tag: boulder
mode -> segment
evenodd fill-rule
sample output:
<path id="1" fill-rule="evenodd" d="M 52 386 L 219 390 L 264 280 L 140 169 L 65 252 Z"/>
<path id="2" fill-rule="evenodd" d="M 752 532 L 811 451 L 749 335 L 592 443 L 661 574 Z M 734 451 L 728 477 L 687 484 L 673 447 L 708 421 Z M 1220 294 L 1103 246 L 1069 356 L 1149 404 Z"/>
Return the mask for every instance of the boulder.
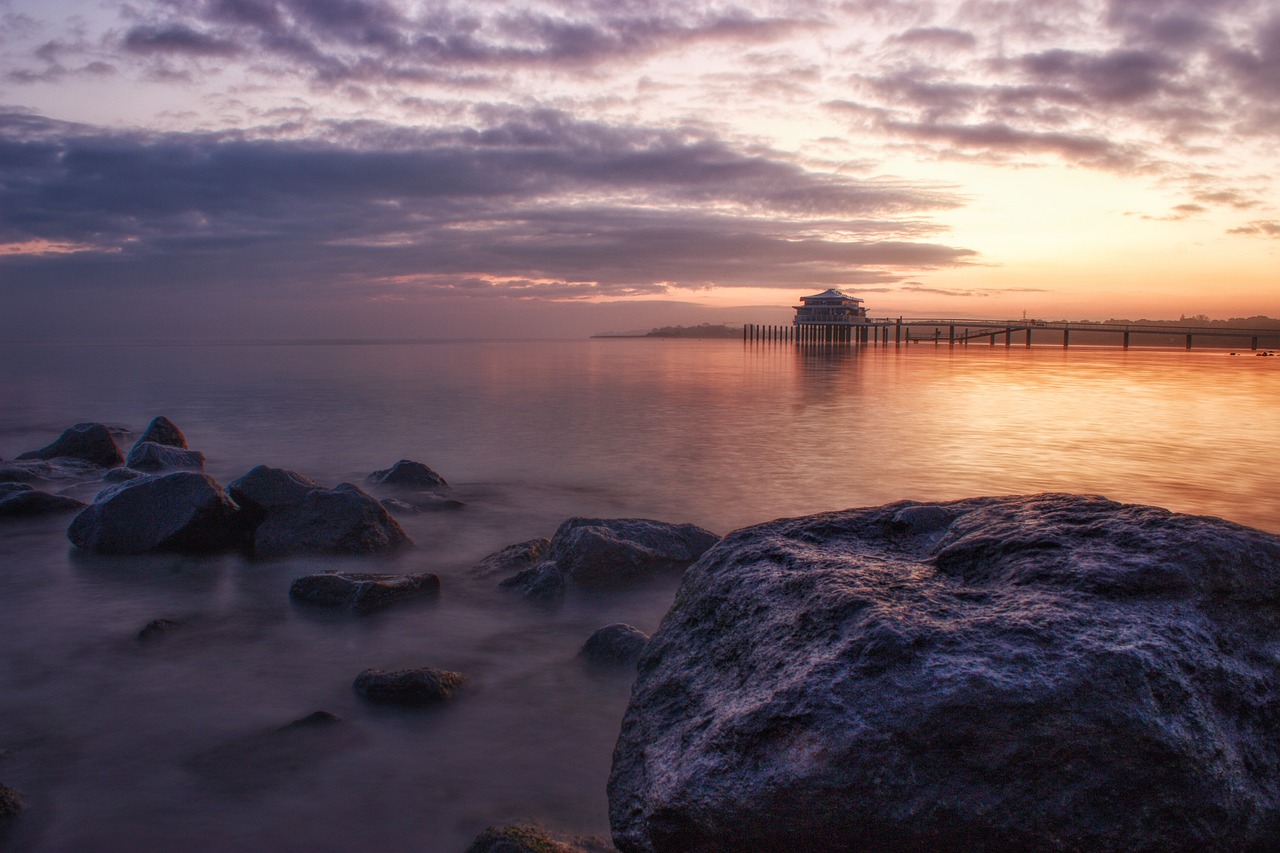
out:
<path id="1" fill-rule="evenodd" d="M 527 823 L 488 827 L 475 838 L 464 853 L 606 853 L 615 849 L 596 838 L 581 838 L 561 839 L 539 825 Z"/>
<path id="2" fill-rule="evenodd" d="M 481 577 L 489 577 L 521 572 L 538 564 L 546 557 L 550 546 L 550 540 L 543 538 L 536 538 L 509 546 L 484 558 L 472 568 L 471 573 Z"/>
<path id="3" fill-rule="evenodd" d="M 66 430 L 52 443 L 41 449 L 20 454 L 16 460 L 46 460 L 62 458 L 77 459 L 105 469 L 123 464 L 124 458 L 111 432 L 105 425 L 98 423 L 80 423 Z"/>
<path id="4" fill-rule="evenodd" d="M 149 441 L 139 441 L 131 448 L 125 463 L 127 468 L 150 473 L 165 471 L 184 470 L 203 471 L 205 458 L 202 453 Z"/>
<path id="5" fill-rule="evenodd" d="M 74 511 L 82 508 L 86 505 L 78 500 L 65 496 L 34 490 L 28 486 L 25 490 L 0 490 L 0 518 L 28 516 Z"/>
<path id="6" fill-rule="evenodd" d="M 185 450 L 189 447 L 181 430 L 166 417 L 158 416 L 152 420 L 138 441 L 139 443 L 148 442 Z"/>
<path id="7" fill-rule="evenodd" d="M 356 692 L 369 701 L 385 704 L 414 705 L 433 703 L 452 698 L 458 688 L 468 680 L 463 674 L 428 667 L 393 671 L 369 669 L 360 673 L 353 685 Z"/>
<path id="8" fill-rule="evenodd" d="M 235 543 L 238 532 L 236 506 L 218 484 L 208 476 L 192 472 L 176 472 L 162 475 L 149 475 L 108 487 L 73 519 L 67 533 L 71 542 L 81 549 L 110 554 L 126 554 L 165 551 L 201 552 L 221 550 Z"/>
<path id="9" fill-rule="evenodd" d="M 230 494 L 244 509 L 252 530 L 252 551 L 256 557 L 273 558 L 296 554 L 344 554 L 367 555 L 388 553 L 412 541 L 378 501 L 352 484 L 343 483 L 331 489 L 322 488 L 304 475 L 288 470 L 258 466 L 228 486 Z"/>
<path id="10" fill-rule="evenodd" d="M 578 654 L 589 663 L 605 666 L 620 666 L 635 665 L 649 639 L 648 635 L 633 626 L 623 623 L 616 623 L 599 628 L 589 637 Z"/>
<path id="11" fill-rule="evenodd" d="M 383 485 L 408 488 L 430 489 L 449 485 L 444 478 L 428 466 L 419 462 L 408 460 L 400 460 L 390 468 L 373 472 L 368 477 L 369 482 Z"/>
<path id="12" fill-rule="evenodd" d="M 716 534 L 691 524 L 672 524 L 644 519 L 593 519 L 574 517 L 562 523 L 550 541 L 545 560 L 501 582 L 502 587 L 516 590 L 530 598 L 549 598 L 572 586 L 589 590 L 617 589 L 640 582 L 659 574 L 683 570 L 719 539 Z"/>
<path id="13" fill-rule="evenodd" d="M 1039 495 L 923 505 L 907 503 L 771 522 L 732 533 L 686 572 L 675 603 L 644 651 L 616 748 L 608 790 L 613 839 L 621 851 L 988 851 L 1263 851 L 1280 847 L 1280 537 L 1221 521 L 1081 496 Z"/>
<path id="14" fill-rule="evenodd" d="M 290 597 L 296 601 L 323 606 L 349 608 L 358 613 L 367 613 L 399 603 L 439 594 L 440 580 L 436 574 L 398 575 L 387 574 L 326 572 L 299 577 L 290 586 Z"/>

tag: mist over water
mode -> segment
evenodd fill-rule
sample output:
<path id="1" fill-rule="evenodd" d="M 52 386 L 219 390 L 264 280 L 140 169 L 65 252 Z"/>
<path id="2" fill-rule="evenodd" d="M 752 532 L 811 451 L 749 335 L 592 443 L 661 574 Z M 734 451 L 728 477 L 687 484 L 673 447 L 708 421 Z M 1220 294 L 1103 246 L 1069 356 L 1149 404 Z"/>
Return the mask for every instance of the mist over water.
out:
<path id="1" fill-rule="evenodd" d="M 884 503 L 1056 490 L 1095 493 L 1280 531 L 1280 465 L 1273 434 L 1280 417 L 1280 359 L 1204 351 L 973 347 L 810 347 L 718 341 L 598 340 L 591 341 L 341 345 L 0 347 L 0 457 L 44 446 L 72 423 L 94 420 L 139 431 L 157 414 L 172 418 L 223 485 L 259 463 L 296 469 L 326 485 L 355 481 L 404 457 L 425 462 L 446 476 L 465 509 L 398 517 L 418 546 L 390 560 L 299 558 L 259 564 L 235 555 L 104 558 L 76 553 L 64 536 L 69 517 L 0 522 L 0 781 L 21 791 L 29 805 L 6 850 L 460 850 L 489 823 L 534 816 L 562 830 L 608 835 L 604 786 L 630 677 L 587 670 L 574 657 L 593 629 L 620 620 L 652 633 L 670 603 L 678 577 L 625 593 L 572 596 L 559 606 L 536 606 L 507 595 L 468 568 L 502 546 L 551 533 L 567 516 L 638 516 L 699 524 L 718 533 L 778 517 Z M 364 617 L 316 612 L 289 602 L 288 584 L 300 574 L 336 569 L 440 574 L 442 597 Z M 407 711 L 368 707 L 350 689 L 360 670 L 425 665 L 464 672 L 472 682 L 446 707 Z M 320 708 L 343 717 L 342 731 L 283 747 L 263 734 Z M 138 643 L 137 630 L 159 616 L 183 625 L 156 643 Z"/>

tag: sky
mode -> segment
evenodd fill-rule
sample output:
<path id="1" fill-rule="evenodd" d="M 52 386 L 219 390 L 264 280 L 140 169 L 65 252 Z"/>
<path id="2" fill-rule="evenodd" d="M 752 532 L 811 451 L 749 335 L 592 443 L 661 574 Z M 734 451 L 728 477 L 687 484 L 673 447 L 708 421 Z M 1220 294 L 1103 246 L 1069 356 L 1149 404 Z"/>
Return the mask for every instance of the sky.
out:
<path id="1" fill-rule="evenodd" d="M 896 0 L 691 2 L 340 0 L 0 0 L 0 339 L 566 337 L 702 322 L 788 322 L 798 298 L 833 286 L 864 298 L 871 316 L 1085 319 L 1280 316 L 1280 7 L 1272 0 Z"/>

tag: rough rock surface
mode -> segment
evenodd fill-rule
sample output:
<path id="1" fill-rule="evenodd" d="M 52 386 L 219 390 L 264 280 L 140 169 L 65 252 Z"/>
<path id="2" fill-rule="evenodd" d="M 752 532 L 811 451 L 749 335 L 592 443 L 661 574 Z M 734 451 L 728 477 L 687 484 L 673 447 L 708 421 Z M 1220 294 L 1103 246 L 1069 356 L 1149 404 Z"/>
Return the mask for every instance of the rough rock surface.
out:
<path id="1" fill-rule="evenodd" d="M 124 554 L 160 551 L 216 551 L 234 544 L 237 534 L 237 507 L 211 477 L 193 472 L 176 472 L 171 474 L 145 476 L 109 487 L 73 519 L 66 535 L 79 548 L 101 553 Z"/>
<path id="2" fill-rule="evenodd" d="M 1260 851 L 1280 849 L 1280 537 L 1218 520 L 1074 495 L 1039 495 L 920 505 L 906 503 L 772 522 L 732 533 L 686 572 L 674 605 L 644 651 L 616 749 L 608 790 L 614 841 L 624 853 L 735 851 Z"/>
<path id="3" fill-rule="evenodd" d="M 166 417 L 158 416 L 152 420 L 138 441 L 139 443 L 148 442 L 181 449 L 187 449 L 188 445 L 184 435 L 181 430 Z"/>
<path id="4" fill-rule="evenodd" d="M 412 705 L 432 703 L 452 698 L 458 688 L 467 681 L 466 677 L 459 673 L 428 667 L 390 671 L 371 668 L 360 673 L 353 685 L 358 694 L 373 702 L 389 704 Z"/>
<path id="5" fill-rule="evenodd" d="M 347 607 L 359 613 L 366 613 L 385 608 L 401 602 L 438 595 L 440 588 L 440 578 L 432 573 L 407 575 L 326 572 L 296 578 L 290 586 L 290 595 L 294 600 L 328 607 Z"/>
<path id="6" fill-rule="evenodd" d="M 299 554 L 345 554 L 368 555 L 387 553 L 412 542 L 402 528 L 378 501 L 352 484 L 343 483 L 331 489 L 325 489 L 300 473 L 259 465 L 227 487 L 231 496 L 245 510 L 249 524 L 253 527 L 252 548 L 255 557 L 270 558 Z"/>
<path id="7" fill-rule="evenodd" d="M 589 637 L 580 650 L 580 656 L 591 663 L 607 666 L 614 666 L 634 664 L 640 656 L 649 638 L 644 632 L 628 624 L 622 623 L 614 623 L 600 628 Z"/>
<path id="8" fill-rule="evenodd" d="M 400 460 L 390 468 L 373 472 L 367 477 L 370 482 L 382 485 L 411 488 L 430 489 L 449 485 L 444 478 L 424 463 L 408 460 Z"/>
<path id="9" fill-rule="evenodd" d="M 86 506 L 83 502 L 66 496 L 52 494 L 27 487 L 20 490 L 8 489 L 0 491 L 0 518 L 39 515 L 78 510 Z"/>
<path id="10" fill-rule="evenodd" d="M 594 519 L 575 517 L 562 523 L 550 541 L 546 560 L 501 582 L 500 586 L 513 589 L 530 598 L 550 598 L 573 586 L 588 590 L 598 590 L 622 588 L 662 573 L 685 569 L 720 538 L 716 534 L 691 524 L 674 524 L 644 519 Z"/>
<path id="11" fill-rule="evenodd" d="M 114 467 L 122 464 L 124 458 L 111 432 L 105 425 L 98 423 L 80 423 L 66 430 L 52 443 L 41 449 L 20 454 L 16 460 L 47 460 L 59 458 L 74 458 L 101 467 Z"/>
<path id="12" fill-rule="evenodd" d="M 203 471 L 205 460 L 203 453 L 149 441 L 138 441 L 131 449 L 125 462 L 127 468 L 150 473 L 154 472 L 182 470 Z"/>
<path id="13" fill-rule="evenodd" d="M 465 506 L 465 502 L 434 492 L 414 492 L 395 498 L 384 498 L 379 502 L 390 511 L 411 514 L 426 512 L 446 511 L 460 509 Z"/>
<path id="14" fill-rule="evenodd" d="M 16 817 L 24 808 L 23 802 L 18 792 L 6 785 L 0 784 L 0 825 Z"/>
<path id="15" fill-rule="evenodd" d="M 520 572 L 533 567 L 544 560 L 549 550 L 550 540 L 545 538 L 536 538 L 509 546 L 484 558 L 472 568 L 471 573 L 481 577 L 490 577 Z"/>

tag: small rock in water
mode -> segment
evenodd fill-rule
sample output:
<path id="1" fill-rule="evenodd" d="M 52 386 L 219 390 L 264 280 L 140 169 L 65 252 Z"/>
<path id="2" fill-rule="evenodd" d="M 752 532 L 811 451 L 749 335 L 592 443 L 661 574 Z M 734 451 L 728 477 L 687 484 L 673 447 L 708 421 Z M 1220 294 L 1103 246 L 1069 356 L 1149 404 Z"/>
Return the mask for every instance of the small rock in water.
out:
<path id="1" fill-rule="evenodd" d="M 639 658 L 649 638 L 648 635 L 633 626 L 623 623 L 617 623 L 601 627 L 589 637 L 580 650 L 579 655 L 590 663 L 609 666 L 634 665 Z"/>
<path id="2" fill-rule="evenodd" d="M 101 423 L 80 423 L 66 430 L 55 441 L 41 449 L 20 454 L 16 460 L 48 460 L 60 458 L 73 458 L 104 468 L 116 467 L 123 463 L 124 458 L 110 430 Z"/>
<path id="3" fill-rule="evenodd" d="M 181 449 L 187 449 L 188 445 L 184 435 L 181 430 L 166 417 L 158 416 L 152 420 L 137 442 L 149 442 Z"/>
<path id="4" fill-rule="evenodd" d="M 148 441 L 139 441 L 132 447 L 125 463 L 127 468 L 150 473 L 164 471 L 181 470 L 202 471 L 205 463 L 205 456 L 199 452 Z"/>
<path id="5" fill-rule="evenodd" d="M 546 557 L 551 541 L 544 538 L 536 538 L 509 546 L 484 558 L 470 571 L 478 577 L 485 577 L 522 572 L 538 564 Z"/>
<path id="6" fill-rule="evenodd" d="M 369 481 L 377 484 L 400 487 L 429 489 L 448 485 L 444 478 L 428 466 L 420 462 L 409 460 L 400 460 L 390 468 L 372 472 L 368 477 Z"/>
<path id="7" fill-rule="evenodd" d="M 581 839 L 561 840 L 544 828 L 535 824 L 524 823 L 488 827 L 475 838 L 464 853 L 607 853 L 615 848 L 597 839 Z"/>
<path id="8" fill-rule="evenodd" d="M 427 667 L 393 671 L 369 669 L 362 672 L 356 679 L 353 686 L 358 694 L 371 701 L 385 704 L 416 705 L 436 702 L 452 698 L 458 688 L 467 681 L 466 677 L 458 673 Z"/>
<path id="9" fill-rule="evenodd" d="M 0 783 L 0 825 L 19 815 L 24 808 L 24 804 L 21 797 L 17 791 L 6 785 Z"/>
<path id="10" fill-rule="evenodd" d="M 146 642 L 158 639 L 170 633 L 175 629 L 179 627 L 181 623 L 176 620 L 165 618 L 158 618 L 148 623 L 138 632 L 137 637 L 138 641 Z"/>
<path id="11" fill-rule="evenodd" d="M 466 504 L 459 500 L 433 492 L 417 492 L 410 495 L 405 495 L 399 498 L 384 498 L 379 502 L 390 511 L 406 514 L 412 514 L 445 510 L 454 510 L 463 508 Z"/>
<path id="12" fill-rule="evenodd" d="M 440 578 L 431 572 L 414 575 L 393 575 L 389 574 L 325 572 L 301 577 L 294 580 L 290 588 L 290 597 L 295 600 L 311 604 L 334 607 L 348 607 L 359 613 L 367 613 L 406 601 L 437 595 L 440 589 Z"/>
<path id="13" fill-rule="evenodd" d="M 281 727 L 280 731 L 302 728 L 322 727 L 341 722 L 341 718 L 330 712 L 322 710 L 317 710 L 303 717 L 293 721 Z"/>
<path id="14" fill-rule="evenodd" d="M 80 510 L 85 506 L 84 502 L 68 497 L 35 490 L 29 487 L 25 489 L 0 491 L 0 518 L 22 517 Z"/>

